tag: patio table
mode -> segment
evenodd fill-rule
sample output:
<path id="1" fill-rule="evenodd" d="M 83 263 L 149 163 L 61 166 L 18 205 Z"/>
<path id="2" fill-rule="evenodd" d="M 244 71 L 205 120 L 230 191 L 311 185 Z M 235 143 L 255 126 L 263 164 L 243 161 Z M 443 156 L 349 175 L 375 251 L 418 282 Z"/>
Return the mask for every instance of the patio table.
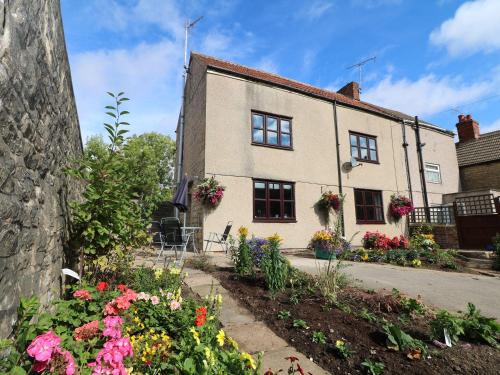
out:
<path id="1" fill-rule="evenodd" d="M 190 240 L 192 243 L 194 252 L 198 254 L 198 250 L 197 250 L 195 238 L 194 238 L 197 231 L 201 229 L 201 227 L 193 226 L 183 226 L 185 227 L 181 227 L 183 239 L 186 235 L 190 234 Z"/>

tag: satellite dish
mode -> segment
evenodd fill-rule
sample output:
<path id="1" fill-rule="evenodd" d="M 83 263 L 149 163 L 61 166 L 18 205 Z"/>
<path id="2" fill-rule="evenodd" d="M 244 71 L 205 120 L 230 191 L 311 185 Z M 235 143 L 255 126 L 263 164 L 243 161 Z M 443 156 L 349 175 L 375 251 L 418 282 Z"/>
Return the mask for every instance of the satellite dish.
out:
<path id="1" fill-rule="evenodd" d="M 347 173 L 348 173 L 353 170 L 351 169 L 353 168 L 351 162 L 345 162 L 344 164 L 343 162 L 342 168 L 346 174 Z"/>
<path id="2" fill-rule="evenodd" d="M 351 157 L 350 163 L 352 167 L 352 168 L 356 167 L 360 165 L 359 161 L 354 157 Z"/>

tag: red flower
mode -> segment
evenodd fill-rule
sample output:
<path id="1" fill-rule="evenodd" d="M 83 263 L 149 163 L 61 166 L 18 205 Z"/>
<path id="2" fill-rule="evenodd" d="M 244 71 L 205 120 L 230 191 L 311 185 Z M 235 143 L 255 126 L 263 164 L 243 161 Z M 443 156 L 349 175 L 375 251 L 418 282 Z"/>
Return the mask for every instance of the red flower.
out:
<path id="1" fill-rule="evenodd" d="M 296 361 L 300 361 L 299 360 L 298 358 L 294 356 L 289 356 L 291 357 L 286 357 L 285 359 L 290 361 L 292 363 Z"/>
<path id="2" fill-rule="evenodd" d="M 205 324 L 206 320 L 206 316 L 204 315 L 198 315 L 195 320 L 195 325 L 199 327 L 203 326 Z"/>
<path id="3" fill-rule="evenodd" d="M 119 284 L 117 287 L 117 289 L 121 291 L 123 294 L 128 289 L 126 285 L 122 284 Z"/>
<path id="4" fill-rule="evenodd" d="M 207 313 L 207 308 L 203 306 L 196 308 L 196 315 L 206 315 Z"/>
<path id="5" fill-rule="evenodd" d="M 102 281 L 97 284 L 96 289 L 100 292 L 102 292 L 108 288 L 108 283 L 103 281 Z"/>
<path id="6" fill-rule="evenodd" d="M 92 300 L 92 296 L 89 291 L 82 289 L 74 292 L 73 295 L 74 297 L 83 300 L 88 301 Z"/>

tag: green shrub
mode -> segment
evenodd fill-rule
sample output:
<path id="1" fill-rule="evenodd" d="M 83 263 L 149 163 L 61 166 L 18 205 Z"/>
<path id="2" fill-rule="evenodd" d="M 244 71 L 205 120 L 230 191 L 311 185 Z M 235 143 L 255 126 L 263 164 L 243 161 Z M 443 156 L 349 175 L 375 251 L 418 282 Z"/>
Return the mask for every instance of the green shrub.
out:
<path id="1" fill-rule="evenodd" d="M 295 319 L 293 322 L 293 327 L 295 328 L 302 329 L 306 329 L 308 328 L 307 324 L 304 320 L 300 319 Z"/>
<path id="2" fill-rule="evenodd" d="M 408 334 L 401 330 L 401 328 L 396 325 L 388 323 L 383 326 L 384 333 L 386 334 L 388 343 L 388 348 L 399 351 L 409 351 L 419 349 L 424 353 L 426 352 L 426 345 L 421 341 L 412 337 Z"/>
<path id="3" fill-rule="evenodd" d="M 240 275 L 248 275 L 253 273 L 253 259 L 251 253 L 250 247 L 247 241 L 248 229 L 244 227 L 239 227 L 239 240 L 238 247 L 233 248 L 232 254 L 232 258 L 235 265 L 235 272 Z"/>
<path id="4" fill-rule="evenodd" d="M 280 252 L 280 248 L 281 238 L 276 234 L 266 239 L 270 242 L 266 246 L 265 252 L 261 262 L 261 269 L 264 275 L 266 286 L 271 292 L 273 294 L 277 293 L 285 288 L 287 279 L 289 272 L 289 264 Z"/>
<path id="5" fill-rule="evenodd" d="M 314 331 L 312 335 L 312 342 L 315 343 L 322 344 L 326 344 L 326 337 L 324 333 L 320 331 Z"/>
<path id="6" fill-rule="evenodd" d="M 432 338 L 440 340 L 445 341 L 444 336 L 444 329 L 446 329 L 448 333 L 453 344 L 457 343 L 460 337 L 464 334 L 463 323 L 462 319 L 452 314 L 445 310 L 442 310 L 437 313 L 436 318 L 430 323 L 432 334 Z"/>

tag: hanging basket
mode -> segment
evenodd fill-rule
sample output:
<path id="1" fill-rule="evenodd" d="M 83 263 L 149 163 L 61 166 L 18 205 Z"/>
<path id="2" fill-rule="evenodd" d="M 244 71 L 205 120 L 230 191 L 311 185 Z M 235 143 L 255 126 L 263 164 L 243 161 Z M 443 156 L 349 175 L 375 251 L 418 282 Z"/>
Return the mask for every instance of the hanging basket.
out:
<path id="1" fill-rule="evenodd" d="M 196 200 L 200 202 L 204 205 L 208 207 L 215 207 L 221 202 L 226 187 L 222 186 L 213 176 L 208 178 L 203 179 L 201 183 L 196 186 L 193 196 Z"/>

